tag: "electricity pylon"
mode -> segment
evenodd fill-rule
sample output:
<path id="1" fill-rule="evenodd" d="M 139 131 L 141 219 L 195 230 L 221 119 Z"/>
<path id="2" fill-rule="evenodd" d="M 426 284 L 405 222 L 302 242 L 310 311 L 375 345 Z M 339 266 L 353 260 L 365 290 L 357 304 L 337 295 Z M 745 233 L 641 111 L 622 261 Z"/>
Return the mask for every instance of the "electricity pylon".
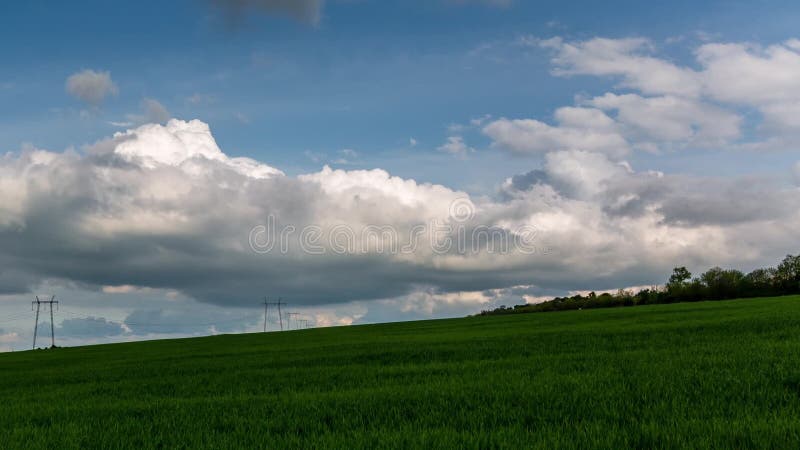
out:
<path id="1" fill-rule="evenodd" d="M 51 330 L 51 347 L 55 347 L 54 340 L 54 305 L 58 305 L 58 301 L 54 300 L 55 296 L 51 296 L 51 300 L 40 300 L 38 296 L 36 296 L 36 300 L 32 302 L 32 309 L 35 304 L 36 309 L 34 333 L 33 342 L 33 349 L 36 349 L 36 342 L 38 331 L 38 324 L 40 309 L 42 304 L 47 304 L 50 308 L 51 322 L 50 320 Z"/>
<path id="2" fill-rule="evenodd" d="M 265 296 L 264 305 L 264 332 L 268 331 L 267 330 L 267 322 L 268 310 L 269 306 L 277 306 L 277 309 L 279 317 L 279 322 L 281 331 L 283 331 L 283 323 L 282 319 L 281 306 L 286 306 L 286 303 L 281 301 L 283 299 L 279 298 L 277 302 L 269 302 Z"/>

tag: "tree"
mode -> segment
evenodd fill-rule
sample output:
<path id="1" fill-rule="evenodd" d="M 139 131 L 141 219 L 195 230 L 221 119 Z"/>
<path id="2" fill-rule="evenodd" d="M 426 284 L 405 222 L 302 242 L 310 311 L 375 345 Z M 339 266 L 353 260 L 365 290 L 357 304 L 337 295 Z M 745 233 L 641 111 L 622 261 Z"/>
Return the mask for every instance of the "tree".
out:
<path id="1" fill-rule="evenodd" d="M 644 304 L 727 299 L 792 294 L 800 293 L 800 256 L 787 255 L 777 268 L 756 269 L 746 275 L 738 270 L 713 267 L 695 279 L 685 267 L 675 267 L 664 288 L 654 286 L 650 289 L 643 289 L 636 293 L 620 289 L 615 294 L 590 292 L 585 296 L 579 294 L 568 297 L 557 297 L 550 301 L 513 309 L 502 306 L 487 314 L 501 314 L 519 312 L 539 312 L 591 308 L 599 308 L 625 306 Z"/>
<path id="2" fill-rule="evenodd" d="M 668 284 L 671 285 L 683 285 L 687 280 L 691 279 L 692 275 L 685 267 L 677 267 L 673 269 L 673 272 L 669 279 Z"/>
<path id="3" fill-rule="evenodd" d="M 800 292 L 800 255 L 797 256 L 787 255 L 785 259 L 780 263 L 776 270 L 775 278 L 778 283 L 780 288 L 786 293 L 791 293 Z"/>
<path id="4" fill-rule="evenodd" d="M 745 291 L 744 294 L 748 296 L 762 296 L 771 295 L 776 292 L 775 286 L 776 268 L 760 268 L 754 270 L 746 275 L 743 281 Z"/>
<path id="5" fill-rule="evenodd" d="M 714 299 L 734 298 L 738 294 L 741 281 L 744 279 L 744 274 L 737 270 L 725 270 L 718 267 L 714 267 L 701 275 L 700 279 L 706 287 L 709 298 Z"/>
<path id="6" fill-rule="evenodd" d="M 669 294 L 666 300 L 668 302 L 684 300 L 687 280 L 691 279 L 692 274 L 684 267 L 675 267 L 673 271 L 672 275 L 670 276 L 666 286 L 668 294 Z"/>
<path id="7" fill-rule="evenodd" d="M 751 284 L 755 287 L 766 287 L 771 285 L 774 281 L 776 270 L 775 268 L 760 268 L 752 271 L 753 272 L 748 273 L 746 277 Z"/>

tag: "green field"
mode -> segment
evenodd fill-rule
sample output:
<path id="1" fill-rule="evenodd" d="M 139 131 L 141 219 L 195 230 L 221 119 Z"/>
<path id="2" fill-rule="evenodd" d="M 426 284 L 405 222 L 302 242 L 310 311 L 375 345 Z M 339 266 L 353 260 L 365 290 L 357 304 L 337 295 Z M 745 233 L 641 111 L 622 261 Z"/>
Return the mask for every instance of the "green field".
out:
<path id="1" fill-rule="evenodd" d="M 0 354 L 0 446 L 4 449 L 43 448 L 249 448 L 514 447 L 800 448 L 800 296 L 444 320 L 95 346 Z"/>

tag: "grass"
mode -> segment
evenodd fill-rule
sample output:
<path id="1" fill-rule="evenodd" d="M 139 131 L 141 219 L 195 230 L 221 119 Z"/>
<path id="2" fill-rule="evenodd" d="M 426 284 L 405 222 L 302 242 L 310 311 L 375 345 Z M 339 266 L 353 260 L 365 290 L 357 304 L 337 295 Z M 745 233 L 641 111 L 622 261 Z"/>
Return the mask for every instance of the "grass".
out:
<path id="1" fill-rule="evenodd" d="M 569 448 L 800 448 L 800 297 L 770 298 L 472 318 L 93 346 L 0 355 L 0 448 L 318 448 L 453 447 L 476 448 L 510 447 Z"/>

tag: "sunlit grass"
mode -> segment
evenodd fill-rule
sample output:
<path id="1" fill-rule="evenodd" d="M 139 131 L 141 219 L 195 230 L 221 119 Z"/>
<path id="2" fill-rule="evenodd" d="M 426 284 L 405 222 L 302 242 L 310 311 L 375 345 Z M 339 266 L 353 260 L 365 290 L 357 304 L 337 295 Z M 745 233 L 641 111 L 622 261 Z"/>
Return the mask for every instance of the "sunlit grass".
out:
<path id="1" fill-rule="evenodd" d="M 800 448 L 800 297 L 773 298 L 460 319 L 96 346 L 0 355 L 0 448 L 134 448 L 441 447 L 665 447 Z"/>

